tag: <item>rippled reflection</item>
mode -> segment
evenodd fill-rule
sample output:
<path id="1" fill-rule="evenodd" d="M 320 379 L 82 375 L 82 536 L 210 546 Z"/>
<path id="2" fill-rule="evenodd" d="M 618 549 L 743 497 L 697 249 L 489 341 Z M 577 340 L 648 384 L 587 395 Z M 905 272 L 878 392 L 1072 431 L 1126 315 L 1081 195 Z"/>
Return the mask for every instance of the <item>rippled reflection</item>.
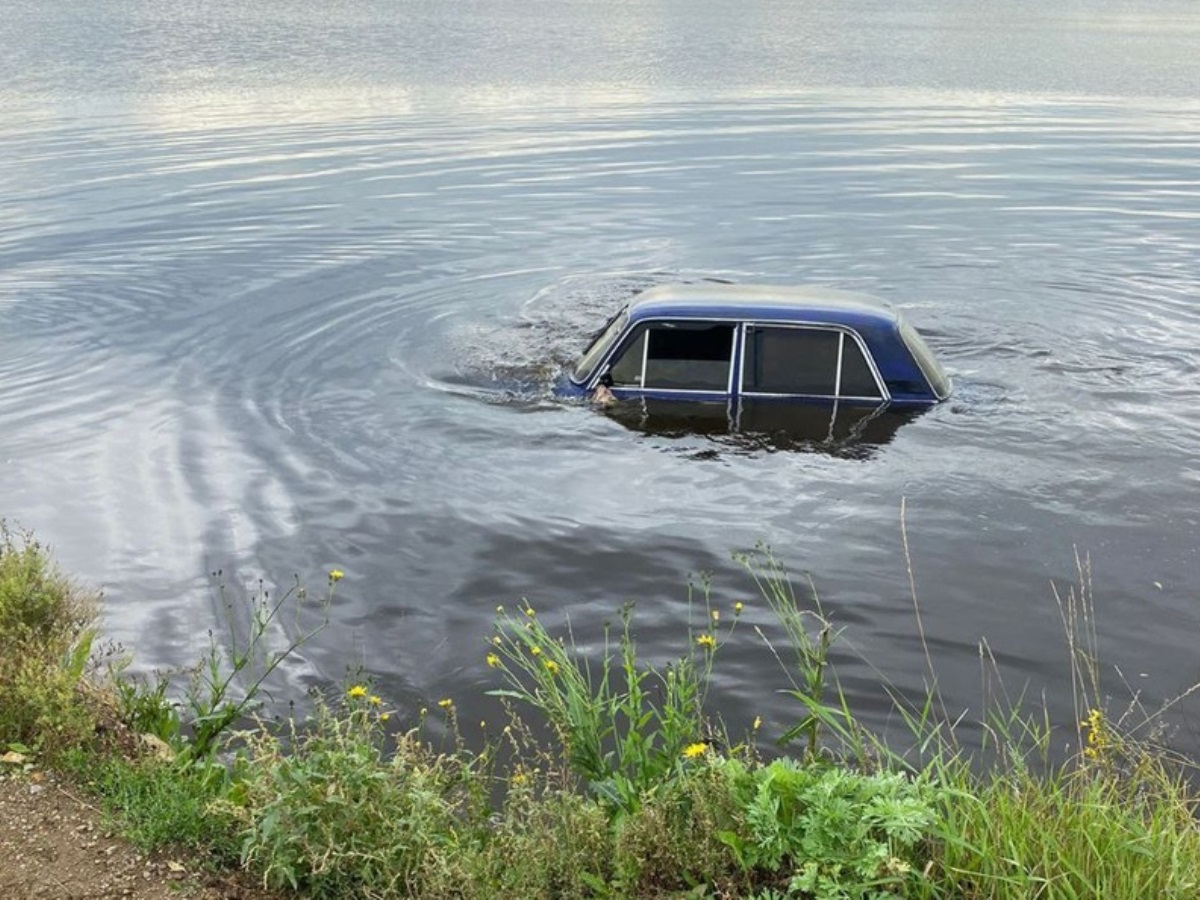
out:
<path id="1" fill-rule="evenodd" d="M 890 411 L 886 406 L 866 407 L 811 405 L 742 399 L 734 403 L 701 403 L 640 399 L 617 402 L 602 413 L 641 435 L 689 441 L 698 437 L 709 438 L 712 445 L 707 452 L 753 453 L 760 451 L 785 451 L 819 453 L 842 459 L 867 459 L 893 440 L 899 428 L 920 413 Z"/>

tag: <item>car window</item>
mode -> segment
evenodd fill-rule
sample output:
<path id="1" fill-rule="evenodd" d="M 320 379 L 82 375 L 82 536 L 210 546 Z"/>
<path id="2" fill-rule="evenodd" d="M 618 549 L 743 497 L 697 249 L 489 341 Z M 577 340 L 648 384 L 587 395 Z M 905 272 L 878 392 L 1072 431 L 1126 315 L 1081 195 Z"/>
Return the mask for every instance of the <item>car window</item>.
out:
<path id="1" fill-rule="evenodd" d="M 855 338 L 839 330 L 798 327 L 750 325 L 746 331 L 746 358 L 743 369 L 742 390 L 748 393 L 838 397 L 881 398 L 881 392 L 869 365 Z"/>
<path id="2" fill-rule="evenodd" d="M 751 326 L 747 329 L 746 349 L 747 357 L 743 374 L 743 390 L 750 392 L 834 396 L 836 392 L 840 332 L 816 329 Z"/>
<path id="3" fill-rule="evenodd" d="M 642 377 L 645 361 L 646 331 L 643 329 L 632 342 L 621 353 L 620 357 L 611 367 L 609 373 L 615 386 L 638 387 L 642 386 Z"/>
<path id="4" fill-rule="evenodd" d="M 935 358 L 925 342 L 912 326 L 903 321 L 900 326 L 900 334 L 929 383 L 930 388 L 938 399 L 943 399 L 950 394 L 950 380 Z"/>
<path id="5" fill-rule="evenodd" d="M 857 340 L 847 334 L 843 334 L 841 378 L 838 393 L 841 397 L 882 399 L 882 394 L 875 376 Z"/>
<path id="6" fill-rule="evenodd" d="M 614 314 L 600 331 L 596 334 L 576 366 L 572 374 L 574 380 L 581 383 L 590 378 L 593 370 L 598 363 L 608 351 L 612 344 L 622 332 L 628 320 L 628 311 L 626 306 Z"/>
<path id="7" fill-rule="evenodd" d="M 651 324 L 645 333 L 646 340 L 643 385 L 646 389 L 663 389 L 725 392 L 728 388 L 735 326 L 731 324 L 700 322 L 666 322 Z"/>

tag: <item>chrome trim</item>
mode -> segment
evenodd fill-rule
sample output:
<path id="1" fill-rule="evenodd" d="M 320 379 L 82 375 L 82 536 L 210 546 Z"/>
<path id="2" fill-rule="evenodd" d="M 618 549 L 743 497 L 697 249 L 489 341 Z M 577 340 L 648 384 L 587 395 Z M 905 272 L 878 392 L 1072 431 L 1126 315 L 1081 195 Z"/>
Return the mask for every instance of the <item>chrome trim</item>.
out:
<path id="1" fill-rule="evenodd" d="M 845 332 L 840 332 L 839 335 L 836 368 L 834 390 L 834 395 L 835 409 L 837 401 L 841 394 L 841 388 L 844 352 L 844 345 L 846 337 Z"/>

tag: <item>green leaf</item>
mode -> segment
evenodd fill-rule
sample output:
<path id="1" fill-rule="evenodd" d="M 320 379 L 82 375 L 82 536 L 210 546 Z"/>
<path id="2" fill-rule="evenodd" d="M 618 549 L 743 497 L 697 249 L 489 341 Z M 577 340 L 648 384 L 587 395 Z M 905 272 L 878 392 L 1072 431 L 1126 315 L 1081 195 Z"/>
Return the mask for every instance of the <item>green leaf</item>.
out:
<path id="1" fill-rule="evenodd" d="M 578 874 L 581 881 L 599 896 L 606 896 L 610 894 L 610 890 L 608 884 L 602 879 L 592 873 L 580 871 Z"/>
<path id="2" fill-rule="evenodd" d="M 69 679 L 72 683 L 76 683 L 81 679 L 85 667 L 90 656 L 96 633 L 95 629 L 88 629 L 81 635 L 79 640 L 71 652 L 67 661 L 66 670 Z"/>
<path id="3" fill-rule="evenodd" d="M 731 850 L 739 867 L 743 869 L 748 868 L 745 856 L 745 841 L 734 831 L 716 831 L 716 838 Z"/>

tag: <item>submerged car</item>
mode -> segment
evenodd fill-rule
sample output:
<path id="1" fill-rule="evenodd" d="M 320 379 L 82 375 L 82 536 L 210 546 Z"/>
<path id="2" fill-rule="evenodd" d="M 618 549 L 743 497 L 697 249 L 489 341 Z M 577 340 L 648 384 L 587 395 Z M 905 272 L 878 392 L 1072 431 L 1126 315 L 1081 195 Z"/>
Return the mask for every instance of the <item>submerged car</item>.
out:
<path id="1" fill-rule="evenodd" d="M 616 399 L 672 399 L 698 401 L 777 400 L 871 406 L 887 405 L 897 409 L 928 407 L 950 396 L 951 382 L 917 332 L 898 314 L 870 296 L 825 288 L 702 283 L 658 286 L 638 294 L 599 331 L 566 380 L 565 393 L 587 397 L 603 385 Z"/>

